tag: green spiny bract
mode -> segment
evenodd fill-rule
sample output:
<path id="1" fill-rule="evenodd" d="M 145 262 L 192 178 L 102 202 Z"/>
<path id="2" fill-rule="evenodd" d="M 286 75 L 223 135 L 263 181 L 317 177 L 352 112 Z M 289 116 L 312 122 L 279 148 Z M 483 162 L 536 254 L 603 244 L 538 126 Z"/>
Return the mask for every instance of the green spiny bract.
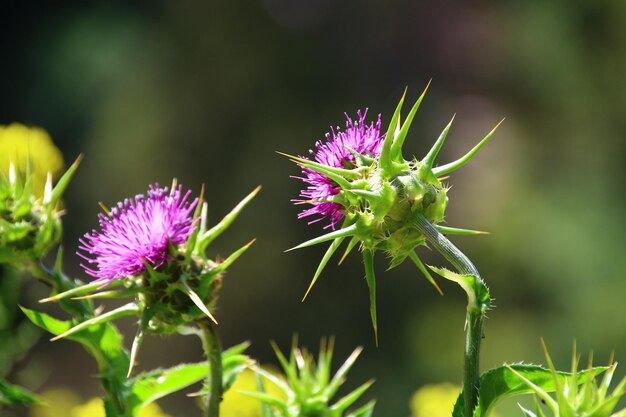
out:
<path id="1" fill-rule="evenodd" d="M 60 242 L 62 234 L 62 224 L 60 218 L 63 212 L 60 207 L 60 199 L 82 158 L 80 156 L 61 178 L 53 188 L 52 175 L 48 174 L 43 195 L 38 195 L 34 188 L 34 176 L 31 172 L 30 164 L 27 164 L 25 172 L 21 172 L 14 164 L 10 164 L 8 177 L 0 176 L 0 263 L 8 263 L 18 266 L 31 262 L 38 262 L 53 248 Z"/>
<path id="2" fill-rule="evenodd" d="M 264 405 L 264 417 L 371 417 L 375 403 L 371 401 L 352 411 L 347 411 L 365 392 L 373 384 L 373 380 L 368 381 L 339 399 L 334 399 L 337 392 L 346 379 L 346 375 L 355 362 L 362 350 L 360 347 L 354 350 L 333 376 L 331 370 L 334 343 L 332 338 L 329 343 L 322 339 L 317 361 L 307 350 L 298 348 L 295 341 L 288 360 L 274 343 L 273 347 L 284 373 L 284 377 L 279 377 L 259 367 L 254 368 L 259 376 L 259 392 L 242 392 L 244 394 L 260 400 Z M 284 396 L 279 397 L 265 392 L 263 379 L 273 384 L 283 392 Z"/>
<path id="3" fill-rule="evenodd" d="M 139 317 L 137 334 L 131 348 L 131 363 L 129 370 L 129 375 L 145 333 L 165 335 L 175 333 L 197 333 L 197 329 L 186 326 L 208 320 L 217 323 L 214 313 L 223 275 L 228 267 L 253 244 L 254 240 L 240 248 L 223 260 L 211 260 L 206 253 L 208 245 L 229 227 L 245 207 L 259 192 L 259 186 L 217 224 L 207 230 L 207 206 L 206 202 L 197 205 L 193 218 L 197 225 L 184 243 L 177 245 L 169 244 L 169 260 L 156 269 L 144 260 L 145 271 L 122 279 L 114 279 L 105 284 L 96 281 L 48 298 L 41 301 L 55 301 L 70 297 L 87 299 L 110 298 L 132 298 L 133 300 L 123 306 L 82 322 L 66 332 L 57 336 L 53 340 L 59 339 L 96 324 L 110 321 L 117 318 L 131 315 Z"/>
<path id="4" fill-rule="evenodd" d="M 567 377 L 565 383 L 560 382 L 554 365 L 545 344 L 543 344 L 544 353 L 550 369 L 554 377 L 555 393 L 555 399 L 543 389 L 513 370 L 528 386 L 535 394 L 535 411 L 528 410 L 519 405 L 525 417 L 544 417 L 548 415 L 543 410 L 539 403 L 543 403 L 549 410 L 551 415 L 555 417 L 626 417 L 626 408 L 616 411 L 615 410 L 620 400 L 626 393 L 626 377 L 609 393 L 609 387 L 617 365 L 611 358 L 601 381 L 597 381 L 595 375 L 592 371 L 592 354 L 589 358 L 588 371 L 589 377 L 581 384 L 577 379 L 578 367 L 581 358 L 577 355 L 575 344 L 572 353 L 572 365 L 571 375 Z"/>
<path id="5" fill-rule="evenodd" d="M 312 239 L 293 248 L 301 248 L 328 241 L 332 242 L 317 269 L 306 293 L 305 298 L 333 254 L 348 237 L 349 241 L 342 260 L 357 244 L 362 252 L 371 299 L 371 313 L 375 334 L 377 334 L 373 256 L 376 251 L 384 251 L 390 259 L 389 269 L 395 267 L 409 258 L 435 287 L 440 291 L 433 278 L 415 252 L 416 248 L 426 244 L 426 238 L 415 225 L 416 217 L 422 216 L 442 233 L 451 234 L 480 234 L 484 232 L 440 226 L 443 221 L 448 200 L 447 194 L 448 188 L 442 182 L 448 174 L 466 164 L 491 137 L 497 126 L 463 157 L 446 165 L 434 166 L 434 162 L 449 132 L 454 117 L 444 129 L 431 149 L 424 158 L 406 160 L 402 153 L 402 148 L 412 121 L 425 95 L 425 89 L 402 123 L 400 114 L 404 100 L 403 96 L 394 112 L 379 155 L 361 154 L 350 148 L 353 159 L 341 167 L 331 166 L 304 158 L 285 155 L 304 169 L 325 176 L 339 191 L 322 200 L 303 202 L 308 204 L 335 203 L 341 205 L 344 218 L 341 227 L 325 235 Z M 323 152 L 332 152 L 329 147 Z"/>

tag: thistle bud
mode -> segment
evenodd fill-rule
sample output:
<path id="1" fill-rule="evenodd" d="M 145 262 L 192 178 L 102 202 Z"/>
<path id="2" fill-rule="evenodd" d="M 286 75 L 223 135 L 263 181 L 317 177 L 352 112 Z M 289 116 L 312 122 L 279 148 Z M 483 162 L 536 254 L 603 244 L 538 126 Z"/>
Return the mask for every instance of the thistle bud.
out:
<path id="1" fill-rule="evenodd" d="M 366 271 L 366 277 L 370 290 L 372 322 L 376 333 L 375 281 L 372 255 L 377 251 L 384 251 L 390 260 L 390 269 L 410 258 L 438 291 L 438 286 L 415 252 L 416 248 L 425 244 L 426 238 L 416 226 L 416 218 L 422 217 L 445 233 L 454 234 L 478 234 L 482 232 L 438 226 L 444 219 L 448 198 L 447 194 L 448 188 L 443 182 L 445 176 L 468 162 L 479 149 L 489 140 L 493 131 L 465 156 L 452 163 L 441 166 L 434 166 L 434 162 L 448 134 L 452 121 L 446 126 L 430 151 L 421 159 L 404 159 L 402 148 L 412 121 L 425 95 L 425 89 L 402 123 L 400 114 L 405 97 L 400 100 L 386 134 L 380 135 L 381 119 L 379 115 L 376 123 L 365 124 L 366 113 L 357 112 L 359 119 L 355 121 L 348 119 L 345 131 L 332 129 L 332 137 L 329 133 L 325 142 L 317 142 L 315 151 L 311 151 L 313 159 L 285 155 L 304 169 L 302 180 L 309 186 L 301 192 L 301 199 L 295 200 L 299 204 L 309 204 L 313 206 L 300 213 L 299 217 L 318 216 L 312 223 L 325 219 L 331 220 L 325 228 L 332 228 L 331 232 L 298 245 L 294 249 L 332 241 L 315 274 L 307 292 L 311 289 L 328 261 L 345 239 L 350 238 L 344 257 L 357 245 L 361 250 Z"/>
<path id="2" fill-rule="evenodd" d="M 63 213 L 60 202 L 63 193 L 79 164 L 81 156 L 54 185 L 54 178 L 62 165 L 63 159 L 58 149 L 54 146 L 46 133 L 40 129 L 15 124 L 7 127 L 0 126 L 0 168 L 1 172 L 0 179 L 0 263 L 10 263 L 17 266 L 42 259 L 48 252 L 60 242 L 62 234 L 62 226 L 60 217 Z"/>

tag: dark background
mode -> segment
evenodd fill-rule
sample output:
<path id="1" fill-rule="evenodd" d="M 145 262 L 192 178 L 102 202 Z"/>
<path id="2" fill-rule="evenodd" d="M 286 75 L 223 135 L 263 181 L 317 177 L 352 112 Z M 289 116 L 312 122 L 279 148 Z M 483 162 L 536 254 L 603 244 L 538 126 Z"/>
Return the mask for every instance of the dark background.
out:
<path id="1" fill-rule="evenodd" d="M 476 160 L 452 176 L 447 224 L 492 231 L 488 237 L 457 237 L 453 241 L 473 259 L 490 287 L 496 305 L 485 326 L 483 369 L 508 361 L 543 362 L 539 338 L 544 337 L 559 368 L 568 368 L 573 338 L 583 353 L 593 349 L 598 363 L 605 362 L 613 349 L 618 360 L 626 360 L 624 173 L 626 117 L 626 1 L 366 1 L 244 0 L 225 2 L 170 1 L 130 2 L 4 2 L 0 7 L 3 23 L 0 27 L 0 125 L 16 121 L 46 128 L 69 162 L 81 152 L 86 157 L 66 195 L 65 239 L 67 271 L 86 280 L 74 253 L 79 235 L 97 226 L 98 200 L 108 204 L 145 191 L 150 182 L 170 183 L 172 176 L 195 190 L 206 184 L 210 218 L 214 223 L 259 183 L 265 187 L 230 230 L 208 250 L 213 255 L 226 255 L 255 236 L 259 241 L 228 271 L 217 313 L 225 346 L 252 340 L 251 354 L 263 362 L 274 362 L 268 340 L 273 339 L 286 350 L 293 333 L 315 351 L 321 336 L 337 335 L 336 358 L 345 358 L 357 344 L 366 347 L 347 384 L 354 387 L 372 376 L 377 380 L 369 395 L 378 398 L 377 416 L 407 416 L 410 393 L 426 382 L 461 381 L 465 296 L 456 286 L 438 280 L 446 295 L 442 299 L 409 263 L 384 274 L 385 257 L 377 257 L 380 345 L 376 349 L 369 319 L 367 289 L 357 253 L 340 268 L 330 264 L 305 303 L 299 302 L 325 249 L 321 246 L 288 253 L 282 251 L 323 231 L 296 219 L 299 208 L 290 205 L 302 184 L 288 177 L 299 170 L 274 150 L 302 155 L 333 126 L 344 126 L 344 114 L 369 107 L 372 118 L 380 112 L 385 126 L 405 86 L 412 101 L 432 77 L 433 83 L 407 139 L 406 153 L 422 156 L 454 113 L 458 115 L 439 159 L 441 164 L 459 157 L 504 117 L 508 118 Z M 78 345 L 64 341 L 50 343 L 45 336 L 29 359 L 43 370 L 36 389 L 66 386 L 87 397 L 99 394 L 94 364 Z M 140 369 L 201 359 L 200 343 L 181 336 L 168 339 L 148 338 L 142 351 Z M 159 403 L 175 417 L 198 414 L 190 400 L 180 394 Z M 22 303 L 29 305 L 46 290 L 27 280 Z M 424 248 L 421 253 L 427 264 L 444 265 L 442 258 Z M 121 324 L 130 339 L 133 332 L 132 320 Z M 521 415 L 513 407 L 503 415 Z"/>

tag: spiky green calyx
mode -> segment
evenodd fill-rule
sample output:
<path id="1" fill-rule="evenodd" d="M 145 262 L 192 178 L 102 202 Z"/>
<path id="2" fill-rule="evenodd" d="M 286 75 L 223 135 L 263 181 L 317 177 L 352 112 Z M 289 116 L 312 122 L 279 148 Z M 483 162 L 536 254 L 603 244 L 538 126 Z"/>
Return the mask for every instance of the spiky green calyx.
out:
<path id="1" fill-rule="evenodd" d="M 62 195 L 83 157 L 79 156 L 57 183 L 53 185 L 52 175 L 48 174 L 42 196 L 34 188 L 35 177 L 28 162 L 25 171 L 21 170 L 11 162 L 8 176 L 0 176 L 0 263 L 8 263 L 18 266 L 31 262 L 37 262 L 41 259 L 60 242 L 62 235 L 62 225 L 60 217 L 63 213 L 60 202 Z"/>
<path id="2" fill-rule="evenodd" d="M 258 186 L 217 224 L 207 230 L 207 206 L 202 193 L 192 219 L 196 226 L 185 242 L 177 245 L 170 244 L 168 261 L 156 268 L 144 260 L 145 271 L 121 280 L 113 280 L 108 283 L 93 282 L 40 301 L 44 302 L 61 300 L 67 298 L 91 299 L 100 298 L 132 298 L 129 303 L 115 310 L 104 313 L 77 325 L 54 339 L 62 338 L 92 325 L 110 321 L 120 317 L 132 315 L 139 317 L 138 330 L 131 351 L 131 361 L 130 372 L 145 333 L 165 335 L 189 330 L 186 326 L 193 323 L 202 324 L 208 320 L 217 324 L 214 314 L 224 272 L 236 260 L 253 244 L 255 239 L 246 244 L 224 259 L 218 260 L 210 259 L 206 253 L 208 245 L 231 225 L 244 208 L 260 190 Z"/>
<path id="3" fill-rule="evenodd" d="M 400 101 L 393 115 L 378 157 L 360 154 L 353 150 L 354 162 L 342 168 L 332 167 L 303 158 L 285 155 L 302 167 L 327 177 L 340 191 L 323 201 L 341 205 L 344 218 L 341 228 L 303 243 L 294 248 L 301 248 L 329 241 L 333 241 L 315 273 L 305 297 L 316 281 L 327 263 L 346 238 L 350 241 L 345 254 L 358 245 L 363 254 L 363 261 L 366 267 L 366 276 L 371 295 L 371 313 L 373 325 L 376 333 L 375 284 L 373 264 L 373 254 L 377 251 L 384 251 L 390 259 L 389 268 L 396 267 L 408 258 L 415 263 L 418 268 L 439 291 L 436 283 L 415 252 L 416 248 L 426 244 L 426 237 L 416 225 L 416 220 L 424 218 L 431 224 L 436 226 L 444 220 L 448 199 L 447 194 L 448 188 L 443 182 L 444 176 L 466 164 L 491 137 L 495 128 L 466 155 L 456 161 L 439 167 L 435 166 L 435 160 L 444 143 L 454 118 L 448 123 L 431 149 L 422 159 L 404 159 L 402 148 L 414 117 L 426 93 L 428 85 L 402 123 L 401 112 L 405 96 Z M 442 233 L 459 234 L 480 234 L 484 232 L 439 226 Z M 312 200 L 312 205 L 321 202 Z"/>
<path id="4" fill-rule="evenodd" d="M 368 381 L 339 399 L 334 398 L 341 386 L 345 383 L 346 375 L 351 368 L 362 351 L 360 347 L 354 350 L 333 376 L 331 369 L 334 343 L 332 338 L 328 343 L 322 339 L 319 355 L 316 361 L 312 354 L 296 345 L 295 340 L 288 359 L 274 343 L 274 350 L 284 373 L 282 378 L 271 373 L 259 367 L 254 368 L 259 376 L 259 391 L 255 392 L 246 391 L 241 393 L 260 400 L 266 407 L 266 416 L 274 417 L 371 417 L 375 403 L 371 401 L 352 411 L 348 411 L 373 384 L 373 380 Z M 265 392 L 263 380 L 273 385 L 281 391 L 283 395 L 279 396 Z"/>

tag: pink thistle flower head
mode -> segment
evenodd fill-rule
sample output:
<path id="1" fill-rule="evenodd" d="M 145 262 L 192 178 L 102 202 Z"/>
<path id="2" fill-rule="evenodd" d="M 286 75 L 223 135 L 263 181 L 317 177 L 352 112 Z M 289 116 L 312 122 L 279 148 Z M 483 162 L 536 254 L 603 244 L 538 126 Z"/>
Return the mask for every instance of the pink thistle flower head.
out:
<path id="1" fill-rule="evenodd" d="M 346 114 L 346 126 L 345 131 L 331 128 L 331 132 L 326 134 L 326 140 L 316 142 L 316 149 L 309 151 L 315 161 L 321 164 L 336 168 L 354 168 L 357 164 L 355 153 L 372 158 L 377 158 L 381 152 L 384 136 L 380 134 L 381 124 L 381 118 L 379 114 L 376 123 L 366 124 L 365 120 L 367 113 L 367 109 L 363 112 L 357 110 L 358 120 L 353 120 Z M 311 216 L 318 216 L 308 224 L 315 223 L 329 218 L 330 223 L 324 228 L 335 228 L 336 224 L 344 218 L 343 205 L 329 200 L 341 191 L 341 187 L 330 178 L 305 166 L 302 171 L 305 176 L 299 178 L 309 185 L 306 189 L 302 190 L 300 194 L 301 199 L 293 200 L 299 203 L 303 202 L 312 204 L 313 206 L 299 213 L 298 218 L 303 218 Z"/>
<path id="2" fill-rule="evenodd" d="M 150 186 L 146 197 L 141 194 L 119 203 L 108 212 L 99 214 L 100 231 L 93 230 L 92 233 L 86 233 L 80 241 L 79 249 L 87 253 L 76 252 L 95 268 L 81 264 L 87 273 L 106 285 L 113 281 L 142 273 L 146 270 L 145 263 L 151 264 L 155 270 L 171 258 L 170 245 L 179 245 L 186 242 L 195 229 L 196 223 L 193 219 L 193 211 L 198 202 L 198 198 L 189 203 L 190 190 L 183 194 L 182 186 L 173 185 L 169 193 L 167 187 L 161 188 L 158 183 Z"/>

